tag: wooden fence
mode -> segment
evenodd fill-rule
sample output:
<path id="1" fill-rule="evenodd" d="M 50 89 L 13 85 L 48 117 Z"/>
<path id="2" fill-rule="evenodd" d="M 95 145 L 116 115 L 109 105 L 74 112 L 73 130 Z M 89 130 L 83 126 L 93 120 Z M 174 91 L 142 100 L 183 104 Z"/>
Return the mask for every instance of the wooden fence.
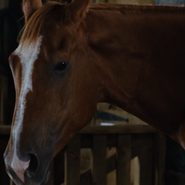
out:
<path id="1" fill-rule="evenodd" d="M 115 184 L 110 185 L 133 185 L 131 182 L 131 159 L 137 156 L 139 160 L 140 176 L 138 185 L 164 185 L 165 149 L 165 137 L 161 134 L 157 132 L 149 126 L 145 125 L 126 125 L 124 126 L 115 126 L 111 127 L 95 126 L 89 126 L 85 128 L 78 134 L 75 137 L 68 145 L 65 151 L 56 156 L 53 163 L 53 170 L 50 181 L 46 185 L 62 185 L 60 184 L 69 185 L 107 185 L 107 174 L 114 170 L 116 171 L 116 179 Z M 10 128 L 6 126 L 7 127 L 0 127 L 0 153 L 1 157 L 0 164 L 0 185 L 11 185 L 10 181 L 5 172 L 2 155 L 8 140 Z M 92 168 L 80 175 L 80 159 L 82 148 L 89 148 L 92 152 Z M 107 150 L 113 147 L 116 147 L 116 153 L 107 159 Z"/>

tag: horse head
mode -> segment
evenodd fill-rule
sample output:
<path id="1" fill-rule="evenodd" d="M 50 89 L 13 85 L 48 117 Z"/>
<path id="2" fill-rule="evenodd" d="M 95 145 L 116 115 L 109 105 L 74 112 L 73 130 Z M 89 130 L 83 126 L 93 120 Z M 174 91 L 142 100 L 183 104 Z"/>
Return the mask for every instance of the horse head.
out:
<path id="1" fill-rule="evenodd" d="M 89 57 L 88 49 L 83 45 L 86 41 L 83 36 L 83 30 L 78 27 L 82 24 L 88 10 L 90 0 L 75 0 L 69 4 L 61 4 L 56 2 L 52 2 L 42 5 L 41 0 L 23 0 L 23 9 L 25 17 L 25 27 L 18 47 L 11 55 L 9 60 L 14 80 L 16 92 L 16 102 L 12 124 L 10 139 L 4 155 L 7 172 L 16 184 L 37 185 L 44 184 L 47 179 L 52 158 L 65 146 L 73 135 L 90 121 L 95 111 L 97 102 L 101 100 L 100 86 L 98 78 L 94 77 L 92 78 L 91 74 L 97 74 L 94 65 Z"/>

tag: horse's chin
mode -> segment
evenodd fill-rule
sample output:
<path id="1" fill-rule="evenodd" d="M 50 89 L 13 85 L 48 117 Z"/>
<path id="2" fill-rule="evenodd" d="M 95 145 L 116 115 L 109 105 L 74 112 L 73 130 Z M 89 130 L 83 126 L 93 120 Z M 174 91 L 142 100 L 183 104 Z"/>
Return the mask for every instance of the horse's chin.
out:
<path id="1" fill-rule="evenodd" d="M 35 180 L 31 180 L 30 177 L 25 176 L 25 183 L 22 184 L 25 185 L 43 185 L 47 183 L 50 178 L 50 173 L 51 175 L 50 171 L 50 170 L 44 173 L 42 173 L 42 177 L 38 178 Z M 20 185 L 22 185 L 21 183 Z"/>

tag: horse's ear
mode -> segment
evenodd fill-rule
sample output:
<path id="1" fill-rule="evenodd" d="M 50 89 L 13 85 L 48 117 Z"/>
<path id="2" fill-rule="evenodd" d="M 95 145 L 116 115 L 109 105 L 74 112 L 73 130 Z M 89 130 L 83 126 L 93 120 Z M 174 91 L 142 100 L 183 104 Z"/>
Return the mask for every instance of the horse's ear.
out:
<path id="1" fill-rule="evenodd" d="M 25 18 L 25 22 L 29 21 L 28 20 L 35 11 L 42 6 L 42 1 L 40 0 L 23 0 L 22 7 L 24 14 Z"/>
<path id="2" fill-rule="evenodd" d="M 73 0 L 69 5 L 69 11 L 71 11 L 67 13 L 71 15 L 67 15 L 70 17 L 71 21 L 77 21 L 85 17 L 87 12 L 88 12 L 89 6 L 92 0 Z"/>

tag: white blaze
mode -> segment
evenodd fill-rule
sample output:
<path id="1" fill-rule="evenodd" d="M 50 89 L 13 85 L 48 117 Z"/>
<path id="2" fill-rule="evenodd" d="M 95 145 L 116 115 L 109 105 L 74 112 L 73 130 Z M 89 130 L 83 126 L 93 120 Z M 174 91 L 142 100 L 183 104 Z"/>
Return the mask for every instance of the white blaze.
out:
<path id="1" fill-rule="evenodd" d="M 21 91 L 19 97 L 18 104 L 15 117 L 14 130 L 13 128 L 14 148 L 14 156 L 12 161 L 11 166 L 20 179 L 24 182 L 24 172 L 28 166 L 30 161 L 26 162 L 20 161 L 17 156 L 16 147 L 17 141 L 18 143 L 18 138 L 20 134 L 24 117 L 24 114 L 26 106 L 26 96 L 28 92 L 33 90 L 32 85 L 32 74 L 34 63 L 37 59 L 40 52 L 40 49 L 42 40 L 42 36 L 41 36 L 34 42 L 29 44 L 29 40 L 24 42 L 23 44 L 20 44 L 13 54 L 15 54 L 19 56 L 22 67 L 22 76 Z"/>

